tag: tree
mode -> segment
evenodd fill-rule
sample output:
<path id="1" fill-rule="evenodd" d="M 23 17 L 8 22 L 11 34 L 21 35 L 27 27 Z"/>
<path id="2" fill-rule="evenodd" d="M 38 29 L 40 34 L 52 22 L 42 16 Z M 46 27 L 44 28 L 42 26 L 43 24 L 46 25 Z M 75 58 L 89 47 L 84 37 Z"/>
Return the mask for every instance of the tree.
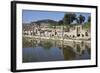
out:
<path id="1" fill-rule="evenodd" d="M 76 18 L 76 14 L 72 13 L 66 13 L 64 16 L 63 21 L 65 25 L 68 25 L 72 23 Z"/>
<path id="2" fill-rule="evenodd" d="M 80 24 L 81 24 L 85 21 L 85 17 L 83 15 L 79 15 L 78 19 Z"/>
<path id="3" fill-rule="evenodd" d="M 91 16 L 88 17 L 88 22 L 91 22 Z"/>
<path id="4" fill-rule="evenodd" d="M 87 21 L 83 26 L 84 28 L 90 30 L 91 28 L 91 16 L 89 16 L 87 17 Z"/>
<path id="5" fill-rule="evenodd" d="M 58 25 L 63 25 L 63 20 L 59 20 L 58 23 Z"/>
<path id="6" fill-rule="evenodd" d="M 78 18 L 76 18 L 76 22 L 79 24 L 80 23 Z"/>

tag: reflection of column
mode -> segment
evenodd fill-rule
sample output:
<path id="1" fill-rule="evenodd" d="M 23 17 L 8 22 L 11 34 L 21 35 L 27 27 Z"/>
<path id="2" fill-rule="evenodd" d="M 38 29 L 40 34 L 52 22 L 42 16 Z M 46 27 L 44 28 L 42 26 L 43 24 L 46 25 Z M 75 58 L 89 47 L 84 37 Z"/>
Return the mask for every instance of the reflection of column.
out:
<path id="1" fill-rule="evenodd" d="M 91 55 L 91 44 L 89 43 L 87 44 L 86 42 L 85 47 L 86 48 L 89 55 Z"/>
<path id="2" fill-rule="evenodd" d="M 64 41 L 62 39 L 61 43 L 61 47 L 63 48 L 64 46 Z M 63 49 L 62 49 L 62 50 L 63 50 Z"/>
<path id="3" fill-rule="evenodd" d="M 64 59 L 67 60 L 71 60 L 75 59 L 76 54 L 75 53 L 73 50 L 73 48 L 67 45 L 63 47 L 63 51 Z"/>
<path id="4" fill-rule="evenodd" d="M 55 44 L 57 44 L 55 40 L 54 43 L 55 42 L 54 44 L 56 45 L 53 46 L 57 47 L 57 45 Z"/>
<path id="5" fill-rule="evenodd" d="M 77 54 L 81 55 L 84 50 L 86 49 L 84 43 L 79 43 L 81 44 L 76 44 L 76 48 L 75 46 L 76 49 L 75 50 Z"/>

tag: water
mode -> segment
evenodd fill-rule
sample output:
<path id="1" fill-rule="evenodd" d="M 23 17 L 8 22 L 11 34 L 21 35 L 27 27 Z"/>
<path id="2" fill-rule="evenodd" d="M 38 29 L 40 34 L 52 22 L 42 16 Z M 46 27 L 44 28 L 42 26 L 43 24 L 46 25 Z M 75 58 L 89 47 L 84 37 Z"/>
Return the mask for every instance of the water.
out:
<path id="1" fill-rule="evenodd" d="M 62 61 L 67 60 L 65 61 L 72 60 L 82 60 L 91 59 L 91 50 L 90 43 L 87 43 L 84 41 L 80 43 L 74 42 L 75 41 L 70 42 L 62 41 L 46 40 L 42 39 L 44 40 L 40 39 L 35 39 L 31 41 L 26 40 L 28 41 L 24 40 L 23 43 L 23 47 L 22 51 L 23 57 L 22 61 L 25 63 L 30 62 L 40 62 L 55 61 Z"/>

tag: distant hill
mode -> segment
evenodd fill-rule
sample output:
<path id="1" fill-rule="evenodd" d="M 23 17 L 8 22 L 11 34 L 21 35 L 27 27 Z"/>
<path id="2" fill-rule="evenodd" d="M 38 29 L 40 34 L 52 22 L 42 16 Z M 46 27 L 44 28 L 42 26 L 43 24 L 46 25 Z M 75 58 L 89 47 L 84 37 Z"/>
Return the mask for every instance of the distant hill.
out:
<path id="1" fill-rule="evenodd" d="M 57 24 L 57 21 L 52 20 L 48 19 L 43 19 L 45 20 L 40 20 L 33 22 L 30 23 L 34 25 L 35 24 L 42 24 L 40 23 L 49 24 Z"/>

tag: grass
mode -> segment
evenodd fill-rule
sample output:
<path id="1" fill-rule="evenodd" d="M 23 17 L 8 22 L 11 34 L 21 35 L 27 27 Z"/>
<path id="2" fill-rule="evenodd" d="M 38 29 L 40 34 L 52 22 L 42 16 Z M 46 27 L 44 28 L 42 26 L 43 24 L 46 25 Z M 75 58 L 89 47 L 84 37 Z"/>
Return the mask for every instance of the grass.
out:
<path id="1" fill-rule="evenodd" d="M 34 39 L 31 41 L 29 41 L 29 38 L 23 37 L 22 44 L 24 49 L 24 47 L 34 47 L 36 44 Z"/>
<path id="2" fill-rule="evenodd" d="M 85 23 L 83 26 L 84 29 L 90 29 L 91 28 L 91 24 L 89 23 Z"/>
<path id="3" fill-rule="evenodd" d="M 52 44 L 50 40 L 45 40 L 43 43 L 42 47 L 43 45 L 43 47 L 48 49 L 52 47 L 53 44 Z"/>

